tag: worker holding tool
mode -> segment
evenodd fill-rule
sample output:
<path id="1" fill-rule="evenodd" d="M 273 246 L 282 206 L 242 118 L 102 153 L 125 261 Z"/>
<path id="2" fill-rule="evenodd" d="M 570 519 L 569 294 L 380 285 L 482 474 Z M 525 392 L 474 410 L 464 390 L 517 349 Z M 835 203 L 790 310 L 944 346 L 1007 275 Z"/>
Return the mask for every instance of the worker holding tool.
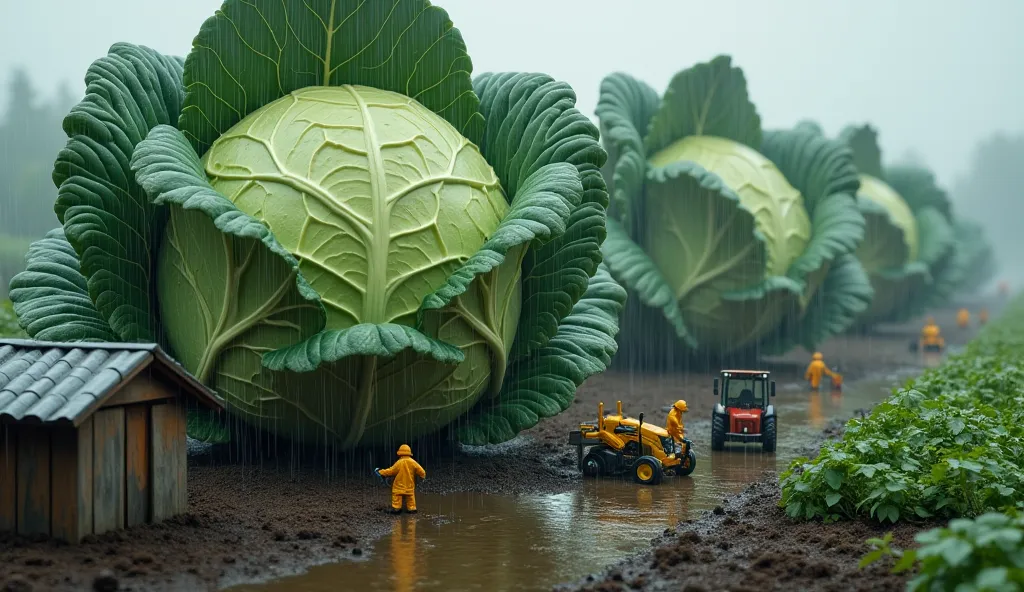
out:
<path id="1" fill-rule="evenodd" d="M 674 404 L 668 415 L 666 426 L 666 431 L 671 438 L 677 443 L 682 443 L 685 436 L 685 427 L 681 416 L 688 411 L 685 400 L 677 400 Z"/>
<path id="2" fill-rule="evenodd" d="M 397 451 L 398 459 L 392 466 L 386 469 L 373 469 L 380 478 L 394 477 L 392 485 L 392 513 L 401 513 L 404 499 L 406 510 L 410 513 L 416 513 L 415 492 L 415 478 L 426 479 L 426 472 L 412 457 L 411 448 L 406 444 L 402 444 Z"/>
<path id="3" fill-rule="evenodd" d="M 823 355 L 819 352 L 815 352 L 812 357 L 812 360 L 805 373 L 805 379 L 810 381 L 811 388 L 816 390 L 819 389 L 823 375 L 827 375 L 835 381 L 838 381 L 841 385 L 841 376 L 832 372 L 826 365 L 823 360 Z"/>
<path id="4" fill-rule="evenodd" d="M 967 308 L 960 308 L 957 314 L 957 325 L 962 329 L 968 327 L 970 318 L 970 314 Z"/>
<path id="5" fill-rule="evenodd" d="M 978 316 L 980 325 L 985 325 L 989 318 L 989 314 L 987 308 L 981 308 Z"/>

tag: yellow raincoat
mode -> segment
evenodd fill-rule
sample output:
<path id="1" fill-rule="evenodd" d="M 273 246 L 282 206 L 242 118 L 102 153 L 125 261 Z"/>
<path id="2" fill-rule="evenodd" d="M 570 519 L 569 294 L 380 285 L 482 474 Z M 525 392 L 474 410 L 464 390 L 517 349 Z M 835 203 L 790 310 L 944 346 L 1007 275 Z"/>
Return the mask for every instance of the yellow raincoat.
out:
<path id="1" fill-rule="evenodd" d="M 404 497 L 406 509 L 411 512 L 416 511 L 415 494 L 415 477 L 426 478 L 426 472 L 412 457 L 411 447 L 404 444 L 398 450 L 399 459 L 389 468 L 380 470 L 379 474 L 385 477 L 394 477 L 392 485 L 392 509 L 401 511 Z"/>
<path id="2" fill-rule="evenodd" d="M 815 353 L 812 357 L 812 361 L 807 368 L 805 375 L 805 379 L 810 381 L 810 385 L 812 389 L 817 389 L 820 387 L 823 374 L 831 377 L 835 376 L 831 370 L 824 364 L 822 353 Z"/>
<path id="3" fill-rule="evenodd" d="M 676 442 L 681 442 L 685 436 L 685 431 L 684 424 L 682 420 L 682 416 L 687 410 L 686 402 L 681 400 L 674 404 L 668 415 L 666 425 L 666 431 L 671 438 Z"/>
<path id="4" fill-rule="evenodd" d="M 957 323 L 960 328 L 965 328 L 969 325 L 970 315 L 969 311 L 965 308 L 963 308 L 958 311 L 957 318 Z"/>

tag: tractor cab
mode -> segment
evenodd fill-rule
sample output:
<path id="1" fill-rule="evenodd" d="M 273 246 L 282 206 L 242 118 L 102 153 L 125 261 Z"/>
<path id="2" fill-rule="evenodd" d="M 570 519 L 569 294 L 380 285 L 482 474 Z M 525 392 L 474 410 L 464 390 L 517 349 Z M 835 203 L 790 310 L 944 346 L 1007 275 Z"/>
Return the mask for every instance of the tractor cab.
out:
<path id="1" fill-rule="evenodd" d="M 712 450 L 722 450 L 726 442 L 760 442 L 765 452 L 774 452 L 776 445 L 776 435 L 777 421 L 771 399 L 776 393 L 776 384 L 770 378 L 770 372 L 755 370 L 722 370 L 719 378 L 714 379 L 713 388 L 714 396 L 721 398 L 712 413 Z"/>

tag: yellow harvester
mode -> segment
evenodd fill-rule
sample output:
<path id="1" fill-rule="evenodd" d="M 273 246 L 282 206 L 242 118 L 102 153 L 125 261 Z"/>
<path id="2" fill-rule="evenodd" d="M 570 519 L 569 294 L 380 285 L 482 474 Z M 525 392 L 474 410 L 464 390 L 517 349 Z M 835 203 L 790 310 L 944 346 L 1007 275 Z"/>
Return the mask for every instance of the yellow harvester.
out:
<path id="1" fill-rule="evenodd" d="M 665 474 L 688 475 L 693 472 L 696 462 L 696 457 L 689 439 L 683 438 L 681 443 L 675 442 L 663 428 L 651 423 L 644 423 L 642 412 L 637 420 L 623 415 L 621 401 L 617 401 L 617 414 L 605 417 L 603 403 L 599 403 L 597 423 L 580 423 L 580 428 L 569 433 L 569 443 L 578 447 L 578 465 L 584 475 L 589 477 L 631 474 L 636 482 L 644 484 L 659 484 Z M 588 447 L 584 456 L 584 447 Z"/>

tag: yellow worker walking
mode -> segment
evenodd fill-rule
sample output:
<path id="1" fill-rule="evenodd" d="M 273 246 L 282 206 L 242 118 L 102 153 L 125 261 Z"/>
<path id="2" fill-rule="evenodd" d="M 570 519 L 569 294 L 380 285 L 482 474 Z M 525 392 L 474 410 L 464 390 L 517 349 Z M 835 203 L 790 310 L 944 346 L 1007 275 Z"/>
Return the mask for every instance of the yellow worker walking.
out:
<path id="1" fill-rule="evenodd" d="M 685 428 L 682 419 L 682 414 L 688 411 L 685 400 L 677 400 L 674 404 L 668 415 L 666 426 L 666 431 L 671 438 L 677 443 L 681 443 L 685 435 Z"/>
<path id="2" fill-rule="evenodd" d="M 425 471 L 412 457 L 411 447 L 403 443 L 397 451 L 398 459 L 392 466 L 386 469 L 374 469 L 380 477 L 394 477 L 392 485 L 392 512 L 401 513 L 404 499 L 406 509 L 410 513 L 416 513 L 415 490 L 415 477 L 423 479 L 427 476 Z"/>
<path id="3" fill-rule="evenodd" d="M 933 317 L 927 317 L 925 325 L 922 330 L 919 342 L 919 348 L 923 351 L 941 351 L 944 347 L 944 338 L 941 337 L 941 332 Z"/>
<path id="4" fill-rule="evenodd" d="M 812 389 L 817 389 L 820 387 L 823 375 L 827 375 L 834 380 L 838 378 L 841 382 L 841 377 L 830 370 L 823 361 L 823 355 L 819 352 L 815 352 L 812 357 L 812 360 L 805 373 L 805 379 L 810 381 L 810 385 Z"/>
<path id="5" fill-rule="evenodd" d="M 967 308 L 960 308 L 957 314 L 957 323 L 960 328 L 967 328 L 969 324 L 970 318 L 970 314 Z"/>

